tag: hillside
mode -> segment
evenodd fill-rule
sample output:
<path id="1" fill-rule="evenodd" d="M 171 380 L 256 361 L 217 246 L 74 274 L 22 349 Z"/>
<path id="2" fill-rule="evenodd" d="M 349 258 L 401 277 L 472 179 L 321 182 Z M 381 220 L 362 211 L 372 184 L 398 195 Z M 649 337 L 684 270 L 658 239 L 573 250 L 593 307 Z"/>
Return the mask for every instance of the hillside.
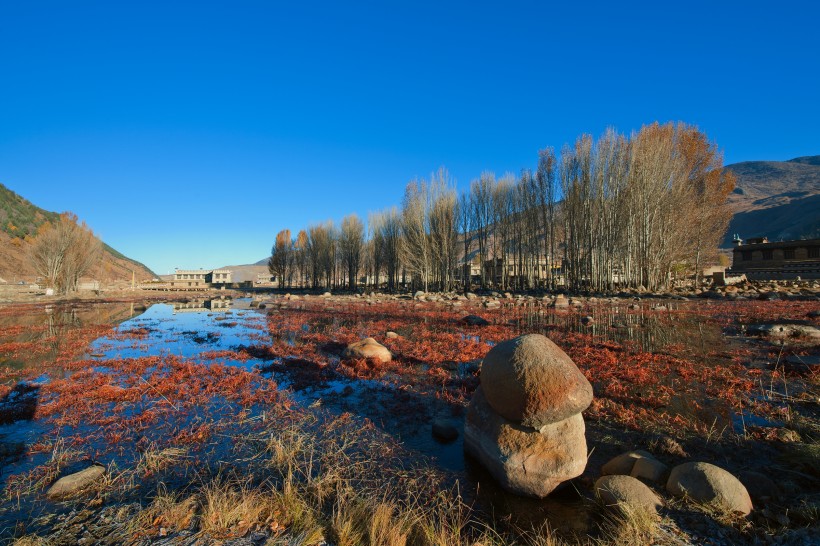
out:
<path id="1" fill-rule="evenodd" d="M 28 262 L 27 255 L 28 242 L 24 239 L 35 234 L 39 226 L 58 217 L 58 213 L 43 210 L 0 184 L 0 279 L 10 282 L 21 280 L 31 281 L 36 277 L 36 273 Z M 130 282 L 134 273 L 137 280 L 150 279 L 156 275 L 144 265 L 122 254 L 108 245 L 104 243 L 104 254 L 101 263 L 87 277 L 107 283 L 116 282 Z"/>
<path id="2" fill-rule="evenodd" d="M 734 215 L 724 240 L 723 247 L 730 247 L 732 236 L 737 232 L 743 239 L 765 236 L 772 240 L 783 240 L 820 237 L 820 168 L 820 156 L 808 156 L 781 162 L 775 161 L 754 161 L 738 163 L 726 166 L 738 177 L 736 188 L 728 199 Z"/>
<path id="3" fill-rule="evenodd" d="M 256 281 L 258 275 L 270 275 L 267 265 L 251 264 L 244 265 L 231 265 L 225 266 L 221 269 L 230 269 L 232 272 L 232 278 L 233 282 L 239 282 Z"/>

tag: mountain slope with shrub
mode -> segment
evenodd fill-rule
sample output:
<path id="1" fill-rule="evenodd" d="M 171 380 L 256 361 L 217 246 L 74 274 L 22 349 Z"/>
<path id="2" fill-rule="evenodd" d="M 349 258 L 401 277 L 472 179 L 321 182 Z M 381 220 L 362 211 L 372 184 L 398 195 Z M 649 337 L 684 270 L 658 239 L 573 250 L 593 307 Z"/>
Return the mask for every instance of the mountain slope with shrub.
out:
<path id="1" fill-rule="evenodd" d="M 19 280 L 32 281 L 37 275 L 28 259 L 28 249 L 31 239 L 43 223 L 52 222 L 59 217 L 59 213 L 43 210 L 19 195 L 0 184 L 0 278 L 10 283 Z M 87 277 L 107 283 L 118 282 L 130 282 L 133 274 L 137 281 L 152 278 L 156 275 L 143 264 L 124 255 L 105 243 L 102 260 Z"/>

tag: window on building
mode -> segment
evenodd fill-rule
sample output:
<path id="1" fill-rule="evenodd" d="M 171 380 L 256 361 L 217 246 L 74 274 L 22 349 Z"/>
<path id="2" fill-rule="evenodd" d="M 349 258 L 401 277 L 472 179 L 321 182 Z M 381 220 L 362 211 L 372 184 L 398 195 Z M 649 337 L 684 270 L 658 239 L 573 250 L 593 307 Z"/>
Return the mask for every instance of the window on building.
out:
<path id="1" fill-rule="evenodd" d="M 809 247 L 808 250 L 808 257 L 811 258 L 820 258 L 820 247 L 815 246 L 813 247 Z"/>
<path id="2" fill-rule="evenodd" d="M 770 250 L 763 250 L 763 260 L 772 260 L 773 258 L 773 250 L 769 249 Z"/>
<path id="3" fill-rule="evenodd" d="M 742 251 L 742 260 L 745 261 L 751 261 L 752 259 L 752 252 L 750 251 Z"/>
<path id="4" fill-rule="evenodd" d="M 784 259 L 787 260 L 791 260 L 795 259 L 795 249 L 784 249 Z"/>

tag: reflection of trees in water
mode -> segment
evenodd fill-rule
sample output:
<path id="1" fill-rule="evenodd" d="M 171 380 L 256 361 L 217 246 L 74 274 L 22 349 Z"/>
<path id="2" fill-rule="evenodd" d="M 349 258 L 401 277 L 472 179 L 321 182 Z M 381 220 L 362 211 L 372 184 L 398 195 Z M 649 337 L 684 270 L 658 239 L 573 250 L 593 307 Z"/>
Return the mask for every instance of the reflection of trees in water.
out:
<path id="1" fill-rule="evenodd" d="M 525 313 L 518 326 L 521 332 L 542 329 L 549 335 L 549 330 L 555 328 L 592 335 L 597 340 L 619 343 L 635 343 L 642 351 L 657 351 L 671 345 L 682 345 L 699 354 L 704 354 L 725 343 L 721 327 L 712 323 L 705 322 L 697 316 L 644 309 L 632 311 L 620 306 L 600 306 L 592 309 L 588 312 L 558 311 L 551 309 L 536 308 Z M 592 316 L 592 322 L 587 325 L 581 321 L 586 316 Z"/>
<path id="2" fill-rule="evenodd" d="M 22 360 L 4 361 L 0 354 L 0 365 L 21 368 L 36 366 L 47 366 L 62 376 L 62 370 L 53 366 L 54 361 L 69 342 L 77 339 L 82 329 L 95 326 L 113 326 L 135 315 L 130 303 L 109 303 L 107 304 L 60 304 L 28 309 L 14 316 L 3 317 L 0 321 L 0 333 L 4 326 L 24 326 L 26 331 L 12 337 L 0 336 L 0 342 L 33 342 L 38 345 L 35 353 L 22 356 Z"/>
<path id="3" fill-rule="evenodd" d="M 63 334 L 70 329 L 76 329 L 82 327 L 82 321 L 76 310 L 73 308 L 60 308 L 56 309 L 50 308 L 46 308 L 46 324 L 47 328 L 44 333 L 45 337 L 54 337 L 57 344 L 64 337 Z"/>

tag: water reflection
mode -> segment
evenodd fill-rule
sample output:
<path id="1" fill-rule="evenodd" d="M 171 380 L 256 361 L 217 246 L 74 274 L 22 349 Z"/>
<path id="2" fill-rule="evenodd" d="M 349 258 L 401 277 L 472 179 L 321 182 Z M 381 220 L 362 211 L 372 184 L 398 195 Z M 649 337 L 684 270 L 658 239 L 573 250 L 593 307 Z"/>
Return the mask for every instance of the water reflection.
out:
<path id="1" fill-rule="evenodd" d="M 0 316 L 0 343 L 11 349 L 5 353 L 0 353 L 0 365 L 14 369 L 21 369 L 38 366 L 51 370 L 60 367 L 55 364 L 56 359 L 70 343 L 81 338 L 84 330 L 95 327 L 116 325 L 142 314 L 133 303 L 117 303 L 85 304 L 59 304 L 44 306 L 29 306 L 24 313 Z"/>
<path id="2" fill-rule="evenodd" d="M 233 305 L 233 301 L 229 299 L 210 299 L 206 300 L 196 300 L 181 302 L 173 302 L 170 304 L 173 308 L 174 314 L 178 313 L 195 312 L 206 312 L 216 310 L 225 310 L 230 309 Z"/>
<path id="3" fill-rule="evenodd" d="M 238 346 L 247 346 L 259 342 L 256 338 L 261 335 L 265 317 L 256 313 L 244 314 L 242 310 L 248 310 L 250 300 L 211 299 L 207 300 L 191 300 L 154 304 L 138 318 L 122 323 L 113 336 L 105 336 L 93 342 L 91 346 L 92 356 L 103 359 L 140 357 L 170 354 L 186 357 L 195 357 L 204 352 L 224 350 L 230 350 Z M 118 335 L 130 331 L 148 333 L 136 340 Z M 253 364 L 230 361 L 227 363 L 248 368 Z"/>
<path id="4" fill-rule="evenodd" d="M 639 306 L 636 310 L 629 306 L 607 305 L 597 305 L 579 312 L 540 308 L 528 309 L 516 323 L 519 333 L 540 332 L 548 336 L 551 329 L 559 329 L 591 335 L 596 341 L 633 344 L 642 351 L 655 352 L 673 345 L 681 345 L 697 354 L 704 355 L 714 349 L 716 345 L 726 343 L 722 328 L 718 324 L 704 322 L 701 317 L 688 313 L 670 312 L 669 307 L 665 310 L 655 310 L 647 306 Z"/>

